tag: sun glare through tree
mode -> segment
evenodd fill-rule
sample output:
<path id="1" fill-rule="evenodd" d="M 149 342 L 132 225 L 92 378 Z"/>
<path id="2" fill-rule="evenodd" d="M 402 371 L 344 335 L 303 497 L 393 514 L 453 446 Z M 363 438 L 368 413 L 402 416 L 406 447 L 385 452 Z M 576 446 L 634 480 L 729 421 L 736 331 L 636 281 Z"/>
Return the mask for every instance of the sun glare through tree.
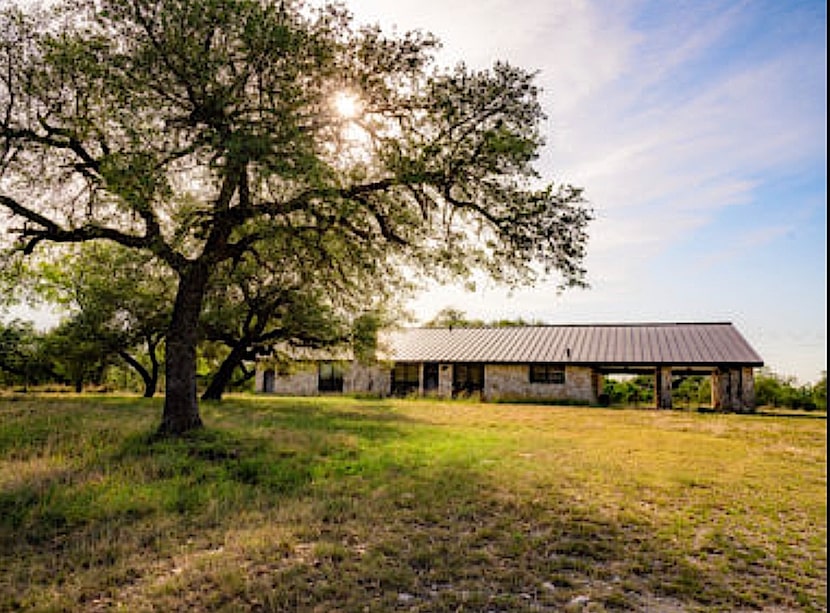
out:
<path id="1" fill-rule="evenodd" d="M 358 96 L 348 91 L 339 91 L 334 98 L 334 107 L 339 116 L 345 119 L 356 119 L 362 112 L 362 104 Z"/>

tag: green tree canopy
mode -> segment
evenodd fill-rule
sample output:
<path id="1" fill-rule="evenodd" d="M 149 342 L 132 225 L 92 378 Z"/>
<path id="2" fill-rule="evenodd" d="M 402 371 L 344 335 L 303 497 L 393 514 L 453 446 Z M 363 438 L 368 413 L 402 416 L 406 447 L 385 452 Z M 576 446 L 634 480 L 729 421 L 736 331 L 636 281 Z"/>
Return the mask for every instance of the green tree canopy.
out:
<path id="1" fill-rule="evenodd" d="M 227 263 L 255 257 L 261 248 L 298 236 L 315 237 L 317 245 L 333 240 L 370 267 L 406 266 L 431 275 L 462 276 L 477 268 L 506 283 L 530 282 L 540 274 L 559 272 L 563 286 L 583 285 L 586 229 L 590 217 L 579 188 L 541 184 L 533 165 L 543 141 L 538 128 L 543 117 L 533 74 L 503 63 L 482 71 L 434 66 L 435 38 L 417 32 L 388 37 L 378 27 L 357 27 L 342 6 L 316 7 L 289 0 L 106 0 L 79 2 L 66 0 L 41 13 L 13 6 L 0 12 L 0 208 L 20 254 L 33 255 L 44 242 L 70 243 L 105 240 L 154 256 L 174 273 L 177 288 L 165 343 L 166 395 L 160 432 L 179 433 L 201 425 L 196 394 L 196 348 L 199 322 L 211 278 Z"/>
<path id="2" fill-rule="evenodd" d="M 502 328 L 513 327 L 536 326 L 547 325 L 542 320 L 527 320 L 521 317 L 513 318 L 502 318 L 490 321 L 469 318 L 463 310 L 453 307 L 445 307 L 437 312 L 433 318 L 424 324 L 427 327 L 457 327 L 461 328 L 478 327 L 495 327 Z"/>
<path id="3" fill-rule="evenodd" d="M 149 252 L 137 252 L 114 243 L 94 241 L 58 250 L 41 263 L 36 279 L 30 281 L 33 292 L 49 302 L 60 305 L 77 322 L 84 321 L 83 327 L 90 335 L 103 340 L 110 354 L 117 355 L 139 374 L 144 383 L 144 396 L 149 397 L 154 395 L 159 381 L 160 363 L 157 350 L 165 335 L 171 315 L 175 284 L 175 279 L 171 271 L 160 265 Z"/>

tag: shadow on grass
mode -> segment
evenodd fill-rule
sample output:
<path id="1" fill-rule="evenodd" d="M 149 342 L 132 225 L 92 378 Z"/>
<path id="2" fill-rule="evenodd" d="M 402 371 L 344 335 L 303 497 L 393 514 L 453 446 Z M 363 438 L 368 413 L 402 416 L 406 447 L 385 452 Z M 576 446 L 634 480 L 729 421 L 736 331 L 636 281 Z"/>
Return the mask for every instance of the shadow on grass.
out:
<path id="1" fill-rule="evenodd" d="M 91 447 L 100 441 L 94 433 L 72 431 L 82 426 L 73 423 L 70 415 L 64 423 L 54 419 L 6 424 L 0 452 L 31 458 L 30 464 L 40 465 L 26 479 L 12 480 L 13 484 L 0 490 L 0 541 L 5 547 L 22 540 L 31 544 L 53 541 L 60 534 L 96 521 L 113 521 L 169 511 L 194 512 L 209 502 L 226 500 L 243 501 L 251 496 L 266 497 L 296 496 L 310 481 L 316 464 L 325 461 L 329 451 L 344 445 L 340 437 L 345 433 L 372 442 L 403 435 L 393 424 L 403 418 L 387 413 L 290 405 L 256 411 L 258 405 L 238 402 L 221 408 L 218 424 L 178 437 L 158 438 L 153 431 L 127 435 L 105 449 Z M 59 457 L 45 459 L 47 441 Z M 65 456 L 75 446 L 73 459 Z"/>
<path id="2" fill-rule="evenodd" d="M 316 525 L 308 537 L 312 544 L 303 553 L 267 573 L 256 573 L 246 588 L 268 611 L 539 611 L 624 610 L 628 611 L 759 610 L 768 605 L 793 604 L 791 593 L 771 593 L 767 580 L 773 575 L 771 560 L 755 560 L 753 566 L 727 556 L 708 569 L 690 557 L 675 544 L 655 535 L 655 528 L 643 520 L 610 518 L 585 502 L 542 491 L 528 498 L 498 495 L 486 477 L 462 467 L 444 466 L 425 472 L 400 475 L 396 483 L 380 487 L 371 496 L 356 499 L 341 482 L 317 499 Z"/>
<path id="3" fill-rule="evenodd" d="M 402 435 L 393 424 L 397 417 L 351 410 L 286 405 L 258 411 L 256 404 L 232 403 L 210 409 L 209 427 L 180 438 L 158 438 L 152 429 L 120 433 L 122 410 L 131 403 L 117 403 L 112 406 L 87 405 L 87 421 L 78 420 L 77 402 L 65 408 L 47 406 L 16 411 L 16 417 L 0 427 L 0 462 L 20 475 L 4 474 L 0 480 L 0 549 L 7 564 L 0 574 L 0 610 L 44 606 L 32 604 L 51 592 L 59 594 L 56 607 L 80 608 L 87 592 L 104 592 L 132 581 L 136 572 L 150 560 L 164 558 L 187 544 L 213 538 L 231 528 L 242 514 L 264 512 L 304 496 L 316 471 L 344 449 L 343 433 L 351 433 L 359 444 Z M 155 412 L 155 404 L 132 404 L 135 411 Z M 351 444 L 347 456 L 355 456 L 358 445 Z M 79 593 L 58 586 L 79 585 Z"/>
<path id="4" fill-rule="evenodd" d="M 757 416 L 764 417 L 795 419 L 817 420 L 826 421 L 827 419 L 827 414 L 819 412 L 803 413 L 777 412 L 775 411 L 760 410 L 753 414 Z"/>
<path id="5" fill-rule="evenodd" d="M 247 429 L 251 427 L 323 433 L 353 434 L 360 437 L 379 440 L 402 434 L 401 427 L 418 422 L 411 418 L 393 410 L 393 405 L 386 401 L 377 399 L 350 403 L 324 397 L 320 398 L 275 398 L 266 403 L 261 400 L 235 399 L 230 403 L 223 402 L 201 403 L 206 423 L 216 420 L 222 423 L 239 425 Z"/>

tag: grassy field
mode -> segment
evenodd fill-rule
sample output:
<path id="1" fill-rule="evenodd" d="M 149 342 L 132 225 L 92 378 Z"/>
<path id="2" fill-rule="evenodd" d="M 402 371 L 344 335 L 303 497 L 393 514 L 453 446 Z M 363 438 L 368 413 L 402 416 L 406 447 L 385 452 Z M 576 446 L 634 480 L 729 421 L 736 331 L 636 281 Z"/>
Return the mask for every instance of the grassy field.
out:
<path id="1" fill-rule="evenodd" d="M 649 411 L 351 399 L 289 399 L 238 397 L 202 407 L 207 429 L 185 440 L 154 440 L 152 433 L 160 414 L 160 401 L 92 396 L 83 397 L 0 398 L 0 610 L 75 611 L 605 611 L 826 611 L 826 422 L 823 416 L 747 416 Z"/>

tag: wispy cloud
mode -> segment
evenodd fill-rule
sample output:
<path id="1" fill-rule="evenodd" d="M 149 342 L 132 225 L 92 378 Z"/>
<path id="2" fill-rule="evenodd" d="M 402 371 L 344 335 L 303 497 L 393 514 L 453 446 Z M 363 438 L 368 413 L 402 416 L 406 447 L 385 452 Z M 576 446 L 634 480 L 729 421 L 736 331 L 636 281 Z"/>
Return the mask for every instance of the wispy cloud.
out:
<path id="1" fill-rule="evenodd" d="M 699 265 L 710 269 L 716 265 L 722 265 L 726 262 L 758 250 L 769 245 L 779 238 L 792 234 L 796 227 L 792 224 L 785 224 L 775 226 L 756 228 L 744 233 L 734 236 L 727 246 L 721 249 L 704 254 L 699 260 Z"/>
<path id="2" fill-rule="evenodd" d="M 571 68 L 564 77 L 554 67 L 550 76 L 550 89 L 556 92 L 572 86 L 573 74 L 583 75 L 576 89 L 590 94 L 563 103 L 552 95 L 554 143 L 546 163 L 565 177 L 585 186 L 607 224 L 629 226 L 621 241 L 600 229 L 596 249 L 653 249 L 655 239 L 668 245 L 685 233 L 697 231 L 713 221 L 724 207 L 752 203 L 764 177 L 796 168 L 799 163 L 826 150 L 826 139 L 822 139 L 821 101 L 814 99 L 820 87 L 820 57 L 816 46 L 797 45 L 772 56 L 747 60 L 730 50 L 748 16 L 738 6 L 720 13 L 710 11 L 704 15 L 709 20 L 665 18 L 639 31 L 633 30 L 634 14 L 617 14 L 618 18 L 631 20 L 627 26 L 603 27 L 603 35 L 582 26 L 574 30 L 589 38 L 593 46 L 613 49 L 624 61 L 605 74 Z M 582 55 L 558 53 L 579 66 Z"/>

